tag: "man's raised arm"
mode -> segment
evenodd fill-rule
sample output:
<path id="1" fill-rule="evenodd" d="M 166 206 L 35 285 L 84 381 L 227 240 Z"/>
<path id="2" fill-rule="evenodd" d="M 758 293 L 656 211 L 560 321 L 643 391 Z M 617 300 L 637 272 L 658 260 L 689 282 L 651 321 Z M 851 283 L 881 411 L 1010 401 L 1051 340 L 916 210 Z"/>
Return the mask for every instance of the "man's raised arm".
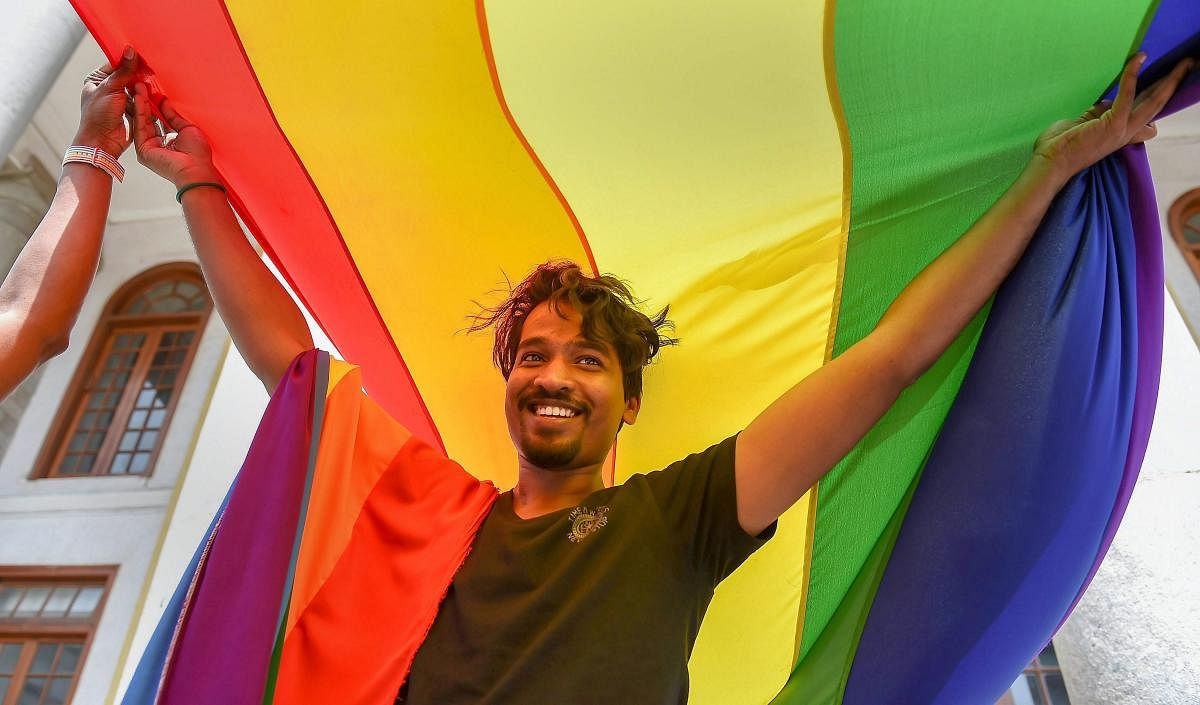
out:
<path id="1" fill-rule="evenodd" d="M 134 142 L 140 161 L 153 171 L 172 182 L 178 190 L 185 217 L 202 269 L 218 310 L 238 350 L 268 391 L 272 392 L 296 355 L 313 347 L 311 335 L 302 314 L 282 286 L 269 271 L 244 234 L 228 203 L 218 174 L 212 163 L 210 148 L 202 132 L 172 109 L 165 99 L 160 105 L 160 110 L 177 137 L 167 145 L 155 130 L 146 87 L 138 83 L 134 88 Z"/>
<path id="2" fill-rule="evenodd" d="M 1038 139 L 1033 157 L 1012 187 L 953 245 L 931 263 L 900 293 L 873 332 L 793 387 L 760 414 L 739 436 L 735 457 L 738 516 L 743 529 L 752 535 L 762 532 L 836 464 L 892 406 L 899 394 L 931 366 L 989 299 L 1016 264 L 1058 191 L 1073 175 L 1129 143 L 1145 141 L 1156 134 L 1151 122 L 1191 67 L 1190 59 L 1135 99 L 1136 77 L 1145 56 L 1137 55 L 1126 66 L 1112 107 L 1100 103 L 1078 119 L 1054 124 Z"/>

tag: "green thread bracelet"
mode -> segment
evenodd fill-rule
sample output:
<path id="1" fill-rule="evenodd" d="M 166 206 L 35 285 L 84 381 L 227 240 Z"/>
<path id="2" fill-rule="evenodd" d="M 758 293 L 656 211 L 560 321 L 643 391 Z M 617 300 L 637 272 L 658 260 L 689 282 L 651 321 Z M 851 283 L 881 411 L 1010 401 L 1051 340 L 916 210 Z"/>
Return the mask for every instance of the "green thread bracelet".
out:
<path id="1" fill-rule="evenodd" d="M 177 191 L 176 198 L 178 203 L 182 203 L 181 199 L 183 194 L 192 189 L 200 187 L 211 187 L 216 188 L 225 193 L 227 192 L 225 187 L 222 184 L 214 182 L 197 182 L 182 186 Z"/>

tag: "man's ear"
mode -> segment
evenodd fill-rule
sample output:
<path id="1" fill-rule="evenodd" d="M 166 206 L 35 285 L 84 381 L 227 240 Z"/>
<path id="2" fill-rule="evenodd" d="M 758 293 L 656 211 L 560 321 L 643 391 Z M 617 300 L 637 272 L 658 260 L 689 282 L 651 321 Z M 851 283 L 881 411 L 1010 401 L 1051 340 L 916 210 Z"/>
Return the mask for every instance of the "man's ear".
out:
<path id="1" fill-rule="evenodd" d="M 625 409 L 622 415 L 622 423 L 631 425 L 635 423 L 640 409 L 641 401 L 640 396 L 633 396 L 626 400 L 626 404 Z"/>

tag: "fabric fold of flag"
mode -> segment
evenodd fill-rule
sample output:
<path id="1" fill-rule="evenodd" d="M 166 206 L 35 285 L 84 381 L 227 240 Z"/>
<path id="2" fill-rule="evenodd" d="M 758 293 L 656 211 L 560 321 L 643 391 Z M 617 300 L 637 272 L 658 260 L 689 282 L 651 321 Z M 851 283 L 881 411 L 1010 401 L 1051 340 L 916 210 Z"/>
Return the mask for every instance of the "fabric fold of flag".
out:
<path id="1" fill-rule="evenodd" d="M 313 703 L 335 702 L 390 705 L 454 575 L 469 550 L 474 534 L 496 496 L 495 487 L 478 481 L 398 424 L 364 393 L 358 370 L 314 350 L 297 357 L 273 396 L 238 475 L 151 639 L 122 703 L 126 705 Z"/>
<path id="2" fill-rule="evenodd" d="M 851 669 L 843 703 L 859 705 L 905 700 L 950 705 L 994 702 L 1062 618 L 1091 568 L 1109 517 L 1095 507 L 1113 507 L 1126 463 L 1139 380 L 1139 323 L 1153 311 L 1139 311 L 1135 238 L 1123 158 L 1114 156 L 1075 178 L 1060 194 L 1023 259 L 997 295 L 967 375 L 925 466 L 871 607 Z M 909 643 L 908 658 L 890 646 L 900 641 Z M 933 661 L 917 655 L 932 652 L 946 656 Z M 1143 229 L 1137 237 L 1155 238 L 1157 233 Z"/>

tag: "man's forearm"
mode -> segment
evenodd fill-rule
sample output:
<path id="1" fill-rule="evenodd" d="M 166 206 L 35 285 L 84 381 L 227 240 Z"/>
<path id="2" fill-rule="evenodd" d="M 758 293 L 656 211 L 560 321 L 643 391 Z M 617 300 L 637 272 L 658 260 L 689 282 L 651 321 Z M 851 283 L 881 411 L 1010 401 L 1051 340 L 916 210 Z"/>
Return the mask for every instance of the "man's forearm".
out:
<path id="1" fill-rule="evenodd" d="M 872 333 L 789 389 L 749 424 L 739 437 L 736 452 L 738 518 L 744 529 L 753 534 L 770 524 L 828 472 L 891 407 L 898 396 L 939 358 L 1001 284 L 1020 258 L 1059 190 L 1071 176 L 1128 144 L 1142 142 L 1155 134 L 1152 122 L 1191 66 L 1190 61 L 1181 62 L 1172 72 L 1135 98 L 1137 73 L 1146 57 L 1139 54 L 1126 63 L 1115 102 L 1093 106 L 1078 118 L 1054 123 L 1036 139 L 1030 163 L 1006 193 L 955 243 L 930 264 L 899 294 Z"/>
<path id="2" fill-rule="evenodd" d="M 934 363 L 990 298 L 1021 257 L 1052 201 L 1067 179 L 1061 170 L 1039 156 L 1034 156 L 1013 185 L 962 237 L 925 268 L 900 294 L 888 309 L 873 335 L 886 339 L 900 354 L 895 358 L 900 379 L 910 384 Z"/>
<path id="3" fill-rule="evenodd" d="M 312 339 L 305 320 L 290 296 L 270 272 L 242 231 L 223 193 L 215 188 L 202 187 L 188 190 L 182 198 L 184 213 L 202 268 L 220 315 L 227 326 L 236 346 L 251 368 L 269 391 L 273 390 L 295 355 L 312 347 Z"/>
<path id="4" fill-rule="evenodd" d="M 89 165 L 73 163 L 64 166 L 57 190 L 47 213 L 22 250 L 0 288 L 0 398 L 5 395 L 40 363 L 64 350 L 88 289 L 95 275 L 112 188 L 112 177 Z"/>

